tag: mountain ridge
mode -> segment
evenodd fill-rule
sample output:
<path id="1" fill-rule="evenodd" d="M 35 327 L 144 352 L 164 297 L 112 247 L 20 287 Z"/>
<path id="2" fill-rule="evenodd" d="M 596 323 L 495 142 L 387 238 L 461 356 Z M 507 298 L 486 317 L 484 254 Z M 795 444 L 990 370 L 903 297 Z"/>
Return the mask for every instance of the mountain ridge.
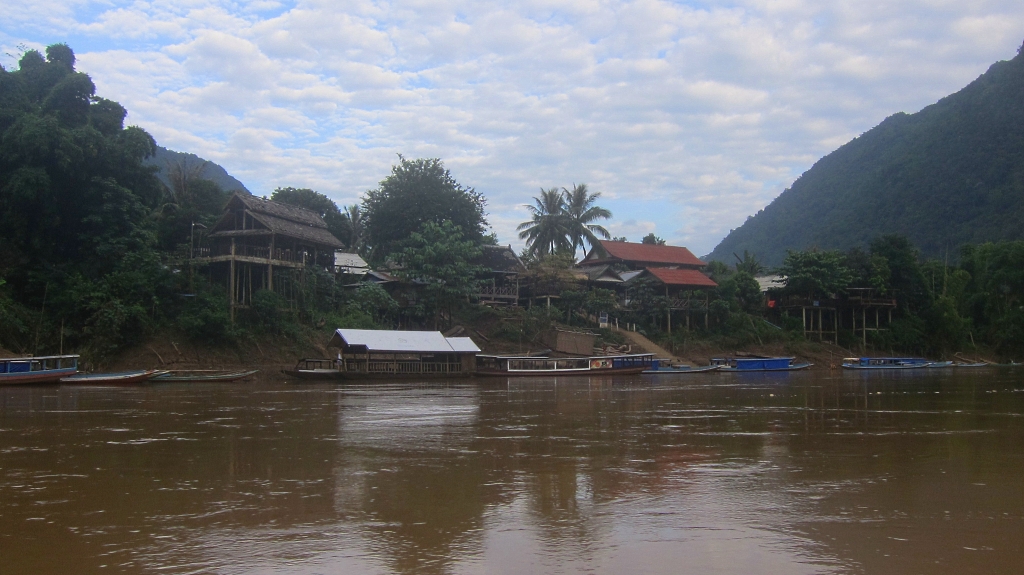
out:
<path id="1" fill-rule="evenodd" d="M 907 236 L 928 257 L 953 256 L 963 244 L 1024 238 L 1024 125 L 1024 57 L 1019 49 L 1016 58 L 996 63 L 969 85 L 913 114 L 899 112 L 817 161 L 774 201 L 729 234 L 706 258 L 731 262 L 732 254 L 748 251 L 768 265 L 780 265 L 787 250 L 820 249 L 846 249 L 865 245 L 878 235 L 895 233 Z"/>

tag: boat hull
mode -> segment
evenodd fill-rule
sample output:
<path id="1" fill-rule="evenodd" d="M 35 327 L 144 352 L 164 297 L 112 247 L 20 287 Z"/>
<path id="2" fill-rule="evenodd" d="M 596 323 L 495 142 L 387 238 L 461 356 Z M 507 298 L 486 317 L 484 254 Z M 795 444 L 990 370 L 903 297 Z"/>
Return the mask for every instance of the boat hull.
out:
<path id="1" fill-rule="evenodd" d="M 526 370 L 504 371 L 479 370 L 473 375 L 483 377 L 533 377 L 556 376 L 587 376 L 620 375 L 638 374 L 643 373 L 646 367 L 627 367 L 625 368 L 572 369 L 558 370 L 560 369 L 544 370 Z"/>
<path id="2" fill-rule="evenodd" d="M 148 381 L 155 375 L 159 374 L 160 370 L 144 370 L 131 372 L 88 374 L 79 374 L 60 378 L 60 382 L 64 384 L 110 385 L 112 384 L 123 385 L 142 383 Z"/>
<path id="3" fill-rule="evenodd" d="M 153 376 L 153 382 L 232 382 L 251 377 L 260 370 L 246 370 L 244 371 L 214 372 L 177 372 L 172 371 L 162 375 Z"/>
<path id="4" fill-rule="evenodd" d="M 814 365 L 811 363 L 803 363 L 784 367 L 770 368 L 748 368 L 748 369 L 725 366 L 720 368 L 720 372 L 741 373 L 777 372 L 798 371 L 808 369 Z"/>
<path id="5" fill-rule="evenodd" d="M 645 375 L 683 375 L 699 373 L 706 373 L 720 370 L 722 366 L 713 365 L 691 368 L 660 368 L 656 370 L 646 370 L 641 373 Z"/>
<path id="6" fill-rule="evenodd" d="M 37 372 L 0 374 L 0 385 L 30 384 L 49 383 L 54 383 L 58 382 L 64 377 L 71 376 L 77 373 L 77 369 L 62 369 L 60 370 L 50 370 Z"/>

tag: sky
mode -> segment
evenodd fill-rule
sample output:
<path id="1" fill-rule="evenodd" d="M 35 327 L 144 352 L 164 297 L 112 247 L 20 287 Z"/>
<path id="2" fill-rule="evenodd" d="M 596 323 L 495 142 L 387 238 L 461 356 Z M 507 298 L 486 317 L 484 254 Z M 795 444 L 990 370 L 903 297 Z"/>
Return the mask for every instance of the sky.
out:
<path id="1" fill-rule="evenodd" d="M 223 166 L 257 195 L 269 195 L 276 187 L 309 187 L 344 205 L 353 204 L 388 175 L 398 156 L 441 158 L 459 183 L 485 194 L 489 221 L 501 243 L 523 247 L 514 228 L 529 217 L 525 207 L 543 189 L 585 183 L 614 215 L 604 226 L 613 234 L 636 242 L 649 232 L 701 255 L 772 200 L 820 158 L 898 111 L 912 113 L 965 86 L 997 61 L 1012 58 L 1024 40 L 1024 3 L 1019 0 L 736 0 L 732 2 L 411 0 L 382 1 L 52 0 L 5 0 L 0 27 L 0 64 L 11 70 L 24 50 L 66 41 L 78 55 L 77 69 L 91 75 L 99 95 L 119 102 L 129 110 L 127 123 L 145 128 L 163 147 L 194 153 Z"/>

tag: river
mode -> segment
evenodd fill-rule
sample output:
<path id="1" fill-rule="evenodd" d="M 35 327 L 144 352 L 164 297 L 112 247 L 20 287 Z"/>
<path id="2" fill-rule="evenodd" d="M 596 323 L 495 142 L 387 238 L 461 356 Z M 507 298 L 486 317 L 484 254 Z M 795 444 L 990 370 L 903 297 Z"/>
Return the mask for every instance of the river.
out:
<path id="1" fill-rule="evenodd" d="M 1024 564 L 1024 370 L 986 368 L 905 371 L 893 373 L 815 372 L 604 378 L 549 378 L 365 384 L 293 383 L 273 374 L 242 384 L 157 384 L 134 387 L 12 386 L 0 388 L 0 571 L 3 575 L 75 573 L 360 574 L 739 573 L 1018 574 Z"/>

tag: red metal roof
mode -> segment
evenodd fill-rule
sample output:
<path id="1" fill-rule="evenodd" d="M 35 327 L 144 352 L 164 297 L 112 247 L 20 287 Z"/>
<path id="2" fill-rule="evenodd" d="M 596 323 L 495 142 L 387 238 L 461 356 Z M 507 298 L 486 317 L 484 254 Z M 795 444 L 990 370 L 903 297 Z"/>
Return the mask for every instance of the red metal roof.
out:
<path id="1" fill-rule="evenodd" d="M 663 283 L 672 286 L 697 287 L 717 287 L 717 284 L 698 270 L 688 269 L 646 268 L 646 271 L 655 277 Z"/>
<path id="2" fill-rule="evenodd" d="M 694 256 L 687 248 L 678 246 L 657 245 L 625 242 L 603 241 L 599 243 L 608 256 L 603 258 L 598 255 L 593 261 L 599 261 L 611 259 L 662 265 L 683 265 L 701 267 L 707 264 Z"/>

